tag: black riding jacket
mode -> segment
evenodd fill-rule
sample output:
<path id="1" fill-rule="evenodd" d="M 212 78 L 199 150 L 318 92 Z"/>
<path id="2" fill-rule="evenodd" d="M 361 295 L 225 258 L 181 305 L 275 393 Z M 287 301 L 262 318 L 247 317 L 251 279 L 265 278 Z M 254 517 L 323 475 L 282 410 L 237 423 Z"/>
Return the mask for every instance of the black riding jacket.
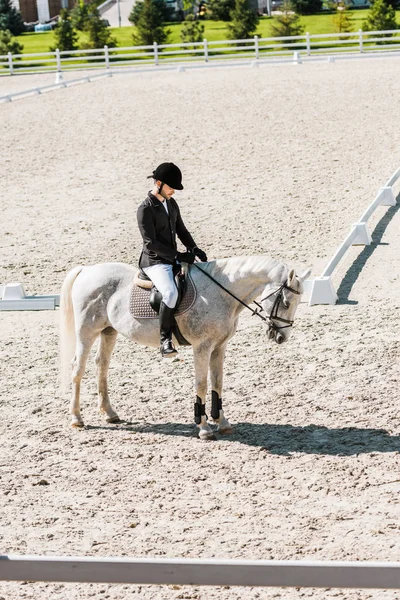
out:
<path id="1" fill-rule="evenodd" d="M 190 249 L 194 248 L 196 244 L 191 235 L 186 228 L 183 222 L 178 205 L 174 198 L 167 200 L 168 215 L 162 203 L 153 194 L 149 192 L 148 197 L 138 206 L 137 216 L 139 229 L 143 239 L 143 249 L 139 261 L 139 266 L 143 268 L 157 264 L 174 264 L 177 253 L 176 234 L 184 246 Z"/>

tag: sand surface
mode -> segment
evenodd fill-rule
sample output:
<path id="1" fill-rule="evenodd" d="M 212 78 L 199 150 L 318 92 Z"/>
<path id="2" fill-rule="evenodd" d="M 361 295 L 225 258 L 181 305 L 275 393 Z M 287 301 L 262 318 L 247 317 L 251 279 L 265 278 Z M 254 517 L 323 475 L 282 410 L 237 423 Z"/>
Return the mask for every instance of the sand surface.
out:
<path id="1" fill-rule="evenodd" d="M 69 428 L 68 399 L 59 392 L 57 312 L 0 312 L 1 451 L 0 466 L 1 519 L 0 538 L 3 554 L 397 561 L 400 555 L 400 458 L 399 387 L 400 371 L 400 251 L 398 206 L 378 209 L 369 223 L 373 238 L 372 246 L 350 249 L 333 278 L 341 301 L 335 306 L 299 306 L 292 339 L 281 347 L 267 341 L 263 326 L 244 313 L 227 353 L 223 399 L 227 415 L 235 427 L 233 436 L 200 443 L 192 426 L 193 366 L 191 349 L 180 350 L 180 361 L 163 363 L 157 352 L 119 339 L 110 368 L 111 400 L 125 423 L 107 425 L 97 410 L 93 352 L 81 392 L 85 430 Z M 317 276 L 352 226 L 400 164 L 400 60 L 377 60 L 124 75 L 0 105 L 1 158 L 0 283 L 22 281 L 28 294 L 57 293 L 68 270 L 75 265 L 109 261 L 137 262 L 141 246 L 136 223 L 136 208 L 150 187 L 146 177 L 158 163 L 171 159 L 183 169 L 185 190 L 177 195 L 186 224 L 210 258 L 249 254 L 268 254 L 301 270 L 310 265 Z M 327 598 L 399 600 L 400 591 L 172 587 L 4 582 L 0 584 L 0 599 L 64 600 L 189 598 L 206 600 Z M 21 83 L 21 79 L 1 78 L 0 94 Z"/>

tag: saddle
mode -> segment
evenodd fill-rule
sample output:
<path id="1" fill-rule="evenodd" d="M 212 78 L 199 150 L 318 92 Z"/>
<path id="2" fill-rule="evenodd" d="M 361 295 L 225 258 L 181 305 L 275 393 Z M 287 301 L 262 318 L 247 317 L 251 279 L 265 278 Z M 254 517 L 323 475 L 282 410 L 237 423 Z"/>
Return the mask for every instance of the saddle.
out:
<path id="1" fill-rule="evenodd" d="M 134 278 L 130 296 L 129 309 L 133 317 L 142 319 L 153 318 L 158 318 L 159 311 L 162 298 L 161 294 L 142 270 L 140 268 Z M 189 272 L 184 273 L 178 265 L 174 269 L 175 282 L 178 290 L 178 300 L 175 315 L 179 316 L 189 310 L 193 305 L 196 299 L 196 290 Z M 178 341 L 179 345 L 190 345 L 180 332 L 176 320 L 173 329 L 173 333 Z"/>

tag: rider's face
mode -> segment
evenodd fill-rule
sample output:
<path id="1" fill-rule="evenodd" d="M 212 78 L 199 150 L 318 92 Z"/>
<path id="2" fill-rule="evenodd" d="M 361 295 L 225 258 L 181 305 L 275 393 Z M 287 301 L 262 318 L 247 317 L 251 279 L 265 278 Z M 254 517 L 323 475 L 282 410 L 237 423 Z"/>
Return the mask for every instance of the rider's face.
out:
<path id="1" fill-rule="evenodd" d="M 164 183 L 162 186 L 161 192 L 160 193 L 164 198 L 169 199 L 174 195 L 175 191 L 175 189 L 171 188 L 171 187 Z M 160 188 L 162 183 L 161 181 L 157 181 L 156 184 L 158 188 Z"/>

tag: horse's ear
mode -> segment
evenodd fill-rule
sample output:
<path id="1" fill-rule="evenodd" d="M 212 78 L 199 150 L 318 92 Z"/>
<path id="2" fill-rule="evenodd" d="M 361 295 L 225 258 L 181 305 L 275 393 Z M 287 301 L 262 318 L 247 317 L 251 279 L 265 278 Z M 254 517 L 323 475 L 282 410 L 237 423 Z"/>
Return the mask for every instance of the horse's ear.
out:
<path id="1" fill-rule="evenodd" d="M 308 278 L 311 273 L 312 268 L 308 268 L 303 274 L 299 276 L 299 280 L 303 281 L 303 282 Z"/>
<path id="2" fill-rule="evenodd" d="M 296 274 L 294 269 L 291 269 L 289 272 L 287 281 L 289 286 L 292 286 L 295 280 Z"/>

